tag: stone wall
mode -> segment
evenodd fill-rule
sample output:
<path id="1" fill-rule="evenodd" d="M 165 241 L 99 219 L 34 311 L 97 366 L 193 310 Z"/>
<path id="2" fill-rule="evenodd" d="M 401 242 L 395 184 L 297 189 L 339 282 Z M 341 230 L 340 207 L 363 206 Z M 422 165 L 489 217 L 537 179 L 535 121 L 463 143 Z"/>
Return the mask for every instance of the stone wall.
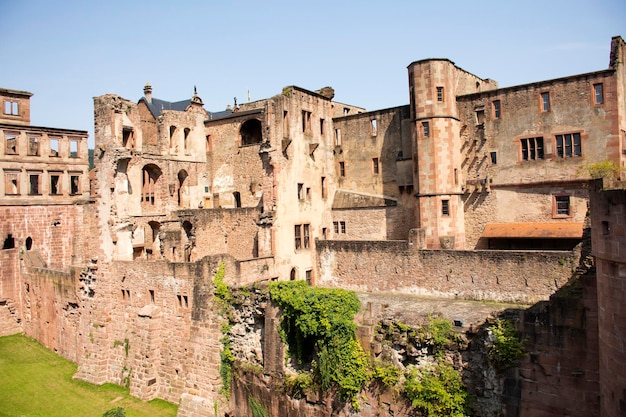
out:
<path id="1" fill-rule="evenodd" d="M 568 281 L 578 263 L 578 253 L 565 251 L 543 252 L 453 251 L 412 250 L 407 242 L 401 241 L 374 242 L 340 241 L 317 241 L 319 261 L 315 285 L 371 292 L 398 292 L 452 298 L 523 303 L 530 304 L 547 298 Z"/>

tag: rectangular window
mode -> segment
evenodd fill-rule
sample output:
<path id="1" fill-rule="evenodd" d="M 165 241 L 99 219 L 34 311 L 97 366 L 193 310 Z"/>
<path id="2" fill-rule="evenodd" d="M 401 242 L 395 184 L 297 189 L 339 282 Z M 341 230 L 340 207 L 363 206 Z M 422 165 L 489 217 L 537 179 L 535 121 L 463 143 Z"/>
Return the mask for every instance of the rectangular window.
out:
<path id="1" fill-rule="evenodd" d="M 69 141 L 70 149 L 70 157 L 73 158 L 78 158 L 79 156 L 78 152 L 79 148 L 79 144 L 78 140 L 71 140 Z"/>
<path id="2" fill-rule="evenodd" d="M 28 145 L 27 154 L 30 156 L 38 156 L 39 154 L 39 147 L 40 141 L 38 137 L 30 137 L 28 140 Z"/>
<path id="3" fill-rule="evenodd" d="M 41 174 L 39 173 L 32 173 L 32 172 L 28 174 L 29 176 L 29 195 L 39 195 L 40 193 L 40 184 Z"/>
<path id="4" fill-rule="evenodd" d="M 57 195 L 61 194 L 61 181 L 60 183 L 61 174 L 59 173 L 50 173 L 50 194 L 53 195 Z"/>
<path id="5" fill-rule="evenodd" d="M 70 175 L 70 195 L 76 195 L 80 193 L 80 189 L 79 182 L 80 176 L 78 175 Z"/>
<path id="6" fill-rule="evenodd" d="M 578 156 L 582 156 L 581 142 L 581 138 L 580 133 L 574 133 L 572 134 L 556 135 L 556 142 L 557 156 L 561 158 L 566 158 Z"/>
<path id="7" fill-rule="evenodd" d="M 327 238 L 327 228 L 322 228 L 322 236 L 323 240 L 326 240 Z"/>
<path id="8" fill-rule="evenodd" d="M 154 304 L 155 302 L 155 291 L 153 290 L 149 290 L 149 292 L 151 304 Z"/>
<path id="9" fill-rule="evenodd" d="M 50 152 L 49 156 L 52 157 L 58 157 L 59 155 L 59 139 L 57 138 L 50 138 L 49 140 L 50 148 Z"/>
<path id="10" fill-rule="evenodd" d="M 295 225 L 294 227 L 295 245 L 295 249 L 297 250 L 301 248 L 302 243 L 302 239 L 301 232 L 302 234 L 301 228 L 302 230 L 301 225 Z"/>
<path id="11" fill-rule="evenodd" d="M 343 162 L 339 162 L 340 174 L 341 177 L 345 177 L 345 162 L 341 161 Z"/>
<path id="12" fill-rule="evenodd" d="M 298 198 L 299 200 L 303 200 L 304 199 L 304 195 L 303 191 L 304 191 L 303 183 L 298 183 L 297 186 Z"/>
<path id="13" fill-rule="evenodd" d="M 593 84 L 594 94 L 594 103 L 597 104 L 603 104 L 604 100 L 603 93 L 603 83 Z"/>
<path id="14" fill-rule="evenodd" d="M 4 114 L 9 115 L 19 115 L 19 105 L 17 101 L 5 100 L 4 103 Z"/>
<path id="15" fill-rule="evenodd" d="M 480 126 L 485 124 L 484 123 L 485 117 L 485 113 L 484 108 L 480 108 L 482 109 L 478 109 L 475 111 L 476 119 L 476 124 Z"/>
<path id="16" fill-rule="evenodd" d="M 211 135 L 206 135 L 205 140 L 205 152 L 211 152 L 212 148 L 212 146 Z"/>
<path id="17" fill-rule="evenodd" d="M 323 199 L 327 198 L 326 185 L 326 179 L 325 177 L 321 177 L 321 195 Z"/>
<path id="18" fill-rule="evenodd" d="M 379 174 L 379 158 L 372 158 L 372 164 L 373 174 Z"/>
<path id="19" fill-rule="evenodd" d="M 443 102 L 444 100 L 443 91 L 444 93 L 444 87 L 440 86 L 438 87 L 437 88 L 437 101 L 439 102 Z"/>
<path id="20" fill-rule="evenodd" d="M 342 144 L 341 134 L 341 130 L 339 129 L 335 129 L 335 146 L 341 146 Z"/>
<path id="21" fill-rule="evenodd" d="M 424 137 L 429 137 L 430 134 L 429 129 L 429 122 L 422 122 L 423 134 Z"/>
<path id="22" fill-rule="evenodd" d="M 500 100 L 496 100 L 492 102 L 493 106 L 493 115 L 494 119 L 500 119 L 501 115 L 501 104 Z"/>
<path id="23" fill-rule="evenodd" d="M 370 122 L 371 136 L 377 136 L 377 121 L 376 119 L 372 119 Z"/>
<path id="24" fill-rule="evenodd" d="M 6 139 L 5 148 L 5 154 L 12 155 L 17 155 L 18 153 L 18 145 L 17 136 L 16 136 L 12 134 L 5 134 L 5 141 Z"/>
<path id="25" fill-rule="evenodd" d="M 562 196 L 554 196 L 554 213 L 555 217 L 570 217 L 570 196 L 566 196 L 560 195 Z"/>
<path id="26" fill-rule="evenodd" d="M 545 156 L 544 151 L 544 145 L 542 136 L 535 138 L 529 138 L 521 139 L 521 150 L 522 160 L 528 161 L 529 160 L 537 160 L 544 159 Z"/>
<path id="27" fill-rule="evenodd" d="M 8 171 L 10 172 L 5 172 L 5 195 L 20 195 L 20 172 L 12 172 Z"/>
<path id="28" fill-rule="evenodd" d="M 320 134 L 323 136 L 325 133 L 325 121 L 324 119 L 320 119 Z"/>
<path id="29" fill-rule="evenodd" d="M 311 112 L 303 110 L 302 113 L 302 132 L 309 133 L 311 133 Z"/>
<path id="30" fill-rule="evenodd" d="M 551 108 L 550 103 L 550 96 L 548 92 L 543 92 L 545 93 L 541 93 L 541 106 L 542 112 L 549 112 Z"/>
<path id="31" fill-rule="evenodd" d="M 339 222 L 335 221 L 336 222 L 333 222 L 334 229 L 334 233 L 337 234 L 339 233 Z"/>
<path id="32" fill-rule="evenodd" d="M 491 162 L 493 165 L 497 164 L 497 152 L 490 152 Z"/>
<path id="33" fill-rule="evenodd" d="M 311 285 L 312 281 L 312 270 L 308 269 L 307 271 L 306 269 L 305 275 L 307 284 Z"/>
<path id="34" fill-rule="evenodd" d="M 133 133 L 133 129 L 129 128 L 123 128 L 122 145 L 123 147 L 128 148 L 133 148 L 134 142 L 133 138 L 134 134 Z"/>
<path id="35" fill-rule="evenodd" d="M 346 223 L 345 221 L 341 221 L 340 224 L 340 232 L 343 234 L 347 233 L 346 232 Z"/>
<path id="36" fill-rule="evenodd" d="M 448 216 L 450 215 L 449 204 L 449 200 L 442 200 L 442 215 L 444 216 Z"/>
<path id="37" fill-rule="evenodd" d="M 284 110 L 283 113 L 283 137 L 285 138 L 289 138 L 290 134 L 289 129 L 290 131 L 289 120 L 289 114 L 287 110 Z"/>
<path id="38" fill-rule="evenodd" d="M 308 249 L 309 248 L 310 236 L 310 225 L 308 224 L 304 224 L 303 227 L 303 245 L 305 249 Z"/>

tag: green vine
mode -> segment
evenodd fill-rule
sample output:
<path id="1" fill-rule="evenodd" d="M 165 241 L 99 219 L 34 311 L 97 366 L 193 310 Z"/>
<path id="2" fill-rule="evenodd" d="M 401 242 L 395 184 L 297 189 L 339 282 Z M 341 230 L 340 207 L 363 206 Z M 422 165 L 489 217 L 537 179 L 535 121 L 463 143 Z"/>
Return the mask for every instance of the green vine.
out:
<path id="1" fill-rule="evenodd" d="M 281 325 L 282 330 L 281 335 L 300 365 L 304 366 L 314 362 L 315 376 L 323 390 L 336 387 L 341 398 L 350 401 L 355 409 L 359 408 L 358 394 L 370 377 L 369 368 L 369 359 L 356 338 L 356 326 L 353 320 L 360 307 L 360 302 L 354 293 L 341 289 L 329 289 L 309 286 L 303 281 L 270 283 L 270 298 L 281 307 L 283 314 Z"/>
<path id="2" fill-rule="evenodd" d="M 248 397 L 248 402 L 250 406 L 252 414 L 252 417 L 269 417 L 269 413 L 268 412 L 263 406 L 263 405 L 254 398 L 251 396 Z"/>
<path id="3" fill-rule="evenodd" d="M 223 336 L 220 340 L 222 344 L 222 349 L 220 353 L 220 368 L 219 372 L 222 380 L 222 386 L 219 393 L 223 395 L 227 398 L 230 398 L 230 391 L 232 380 L 232 368 L 235 358 L 232 349 L 232 343 L 229 332 L 232 327 L 228 319 L 229 317 L 230 306 L 234 298 L 233 294 L 229 286 L 224 282 L 225 272 L 225 264 L 221 263 L 213 279 L 215 300 L 223 320 L 221 327 L 221 332 Z"/>

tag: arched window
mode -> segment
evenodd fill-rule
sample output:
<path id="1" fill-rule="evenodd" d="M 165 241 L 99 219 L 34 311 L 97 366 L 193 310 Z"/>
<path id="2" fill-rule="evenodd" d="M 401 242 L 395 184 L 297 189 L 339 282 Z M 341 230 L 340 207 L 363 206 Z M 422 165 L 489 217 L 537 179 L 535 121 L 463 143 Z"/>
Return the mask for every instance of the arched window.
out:
<path id="1" fill-rule="evenodd" d="M 190 146 L 189 140 L 190 142 L 189 133 L 190 135 L 190 130 L 189 128 L 185 128 L 184 131 L 184 149 L 185 151 L 189 150 Z"/>
<path id="2" fill-rule="evenodd" d="M 171 149 L 176 151 L 177 150 L 177 146 L 175 140 L 175 138 L 176 126 L 170 126 L 169 130 L 170 148 Z"/>
<path id="3" fill-rule="evenodd" d="M 141 201 L 153 205 L 155 204 L 155 199 L 157 188 L 157 182 L 161 175 L 161 171 L 159 167 L 153 164 L 150 164 L 145 166 L 142 170 L 142 196 Z"/>
<path id="4" fill-rule="evenodd" d="M 256 119 L 251 119 L 244 122 L 240 130 L 241 140 L 242 146 L 257 144 L 262 142 L 262 129 L 261 122 Z"/>
<path id="5" fill-rule="evenodd" d="M 292 281 L 296 280 L 297 276 L 297 270 L 295 267 L 291 269 L 290 276 L 290 280 Z"/>
<path id="6" fill-rule="evenodd" d="M 27 238 L 25 242 L 25 246 L 27 251 L 30 251 L 32 249 L 33 239 L 31 237 L 27 237 Z"/>
<path id="7" fill-rule="evenodd" d="M 177 199 L 179 207 L 184 205 L 184 201 L 185 191 L 184 187 L 186 187 L 187 183 L 186 181 L 188 177 L 188 172 L 184 170 L 180 170 L 177 176 L 178 180 L 178 188 Z"/>

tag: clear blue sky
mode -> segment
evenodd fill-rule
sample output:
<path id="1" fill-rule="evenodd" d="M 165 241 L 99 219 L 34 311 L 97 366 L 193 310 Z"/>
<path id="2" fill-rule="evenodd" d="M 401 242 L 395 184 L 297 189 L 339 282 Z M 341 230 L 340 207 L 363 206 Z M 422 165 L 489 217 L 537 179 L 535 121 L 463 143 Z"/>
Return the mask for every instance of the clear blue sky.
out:
<path id="1" fill-rule="evenodd" d="M 460 67 L 480 77 L 495 79 L 503 87 L 605 69 L 608 65 L 611 36 L 626 36 L 626 0 L 429 1 L 326 1 L 228 1 L 155 1 L 96 1 L 0 0 L 0 87 L 30 91 L 32 125 L 88 130 L 93 147 L 93 97 L 111 92 L 136 102 L 142 95 L 144 83 L 151 82 L 154 97 L 175 102 L 192 97 L 194 84 L 208 111 L 221 111 L 236 98 L 245 103 L 249 89 L 252 101 L 278 94 L 283 86 L 294 85 L 313 90 L 329 85 L 335 89 L 335 100 L 373 110 L 408 104 L 407 64 L 425 58 L 449 58 Z"/>

